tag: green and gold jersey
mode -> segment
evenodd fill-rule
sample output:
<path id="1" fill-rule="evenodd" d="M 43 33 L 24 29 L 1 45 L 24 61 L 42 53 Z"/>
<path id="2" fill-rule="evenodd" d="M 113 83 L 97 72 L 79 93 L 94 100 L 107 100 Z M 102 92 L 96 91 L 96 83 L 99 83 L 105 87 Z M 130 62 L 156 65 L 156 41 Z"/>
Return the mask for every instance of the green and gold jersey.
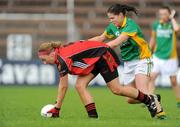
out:
<path id="1" fill-rule="evenodd" d="M 121 44 L 120 46 L 121 52 L 121 54 L 123 61 L 130 61 L 135 59 L 139 59 L 150 58 L 151 56 L 151 52 L 148 43 L 144 40 L 143 35 L 139 26 L 130 18 L 125 17 L 125 18 L 121 27 L 119 28 L 118 28 L 112 23 L 109 24 L 106 29 L 104 33 L 106 37 L 110 39 L 114 39 L 118 37 L 121 34 L 127 34 L 129 37 L 129 39 Z"/>
<path id="2" fill-rule="evenodd" d="M 164 23 L 160 23 L 160 21 L 155 21 L 153 25 L 153 31 L 155 35 L 156 39 L 156 43 L 155 54 L 158 58 L 164 59 L 177 58 L 176 43 L 176 37 L 174 29 L 173 31 L 173 27 L 171 23 L 171 22 Z"/>

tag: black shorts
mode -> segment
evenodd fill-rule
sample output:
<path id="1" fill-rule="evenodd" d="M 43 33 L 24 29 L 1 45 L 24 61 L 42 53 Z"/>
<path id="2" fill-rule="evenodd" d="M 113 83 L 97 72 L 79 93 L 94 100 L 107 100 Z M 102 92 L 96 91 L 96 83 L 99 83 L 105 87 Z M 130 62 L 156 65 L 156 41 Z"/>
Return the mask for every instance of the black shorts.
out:
<path id="1" fill-rule="evenodd" d="M 91 72 L 95 77 L 100 73 L 105 81 L 107 83 L 111 81 L 119 76 L 118 73 L 117 66 L 113 67 L 114 68 L 113 71 L 111 70 L 107 62 L 107 60 L 105 60 L 103 56 L 102 56 L 98 62 L 96 63 L 94 68 Z M 111 49 L 109 47 L 108 52 L 110 53 L 114 59 L 114 61 L 109 64 L 112 64 L 120 65 L 120 62 L 118 57 L 115 52 Z"/>

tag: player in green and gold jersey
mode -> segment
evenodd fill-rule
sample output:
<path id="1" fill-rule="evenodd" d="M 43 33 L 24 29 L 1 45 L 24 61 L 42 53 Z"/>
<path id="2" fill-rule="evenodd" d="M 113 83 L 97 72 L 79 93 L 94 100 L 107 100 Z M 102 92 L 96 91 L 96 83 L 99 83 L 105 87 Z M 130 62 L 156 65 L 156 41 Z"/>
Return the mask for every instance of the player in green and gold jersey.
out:
<path id="1" fill-rule="evenodd" d="M 121 55 L 122 59 L 124 62 L 124 84 L 134 87 L 144 92 L 145 93 L 149 94 L 148 85 L 150 80 L 150 76 L 152 64 L 151 57 L 151 51 L 147 41 L 144 38 L 141 30 L 139 26 L 133 19 L 129 18 L 126 16 L 126 12 L 132 11 L 136 14 L 138 13 L 137 12 L 135 8 L 127 5 L 117 4 L 113 4 L 115 5 L 110 6 L 108 10 L 107 9 L 107 14 L 110 21 L 109 25 L 106 27 L 105 31 L 101 35 L 94 37 L 88 40 L 104 41 L 107 39 L 112 39 L 106 44 L 108 45 L 112 48 L 119 47 L 121 51 Z M 128 103 L 138 103 L 137 101 L 131 98 L 128 98 Z M 159 107 L 159 111 L 157 114 L 162 113 L 160 114 L 164 113 L 162 109 L 162 108 Z"/>
<path id="2" fill-rule="evenodd" d="M 170 11 L 169 7 L 164 6 L 159 9 L 159 19 L 153 23 L 152 34 L 150 42 L 150 45 L 154 52 L 153 58 L 154 64 L 154 66 L 151 75 L 151 80 L 149 84 L 150 92 L 153 93 L 154 93 L 155 85 L 155 81 L 158 76 L 158 75 L 162 74 L 163 75 L 168 75 L 170 78 L 171 84 L 176 96 L 177 100 L 177 107 L 179 107 L 180 109 L 180 86 L 177 85 L 177 78 L 176 78 L 178 67 L 178 61 L 176 47 L 176 34 L 179 30 L 180 32 L 180 27 L 176 21 L 174 17 L 175 13 L 175 10 Z"/>

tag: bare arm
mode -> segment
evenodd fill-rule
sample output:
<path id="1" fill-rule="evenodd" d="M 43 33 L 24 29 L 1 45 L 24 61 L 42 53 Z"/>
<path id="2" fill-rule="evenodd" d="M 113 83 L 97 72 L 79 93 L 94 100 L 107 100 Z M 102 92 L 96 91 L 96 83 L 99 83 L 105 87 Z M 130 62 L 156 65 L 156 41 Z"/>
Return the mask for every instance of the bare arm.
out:
<path id="1" fill-rule="evenodd" d="M 171 13 L 170 17 L 169 17 L 172 23 L 174 31 L 176 32 L 180 31 L 180 27 L 176 21 L 174 17 L 176 12 L 175 10 L 172 10 Z"/>
<path id="2" fill-rule="evenodd" d="M 66 76 L 60 77 L 60 79 L 58 88 L 57 101 L 57 102 L 55 106 L 58 108 L 60 108 L 64 99 L 66 92 L 68 88 L 68 74 L 64 75 Z"/>
<path id="3" fill-rule="evenodd" d="M 98 41 L 102 42 L 106 40 L 106 35 L 105 37 L 104 33 L 100 35 L 89 39 L 87 40 L 92 41 Z"/>
<path id="4" fill-rule="evenodd" d="M 107 45 L 111 47 L 112 48 L 114 48 L 120 45 L 130 37 L 126 34 L 122 34 L 124 33 L 120 34 L 117 38 L 113 40 L 108 42 Z"/>
<path id="5" fill-rule="evenodd" d="M 156 45 L 156 32 L 154 31 L 152 31 L 150 41 L 150 47 L 153 52 L 154 52 Z"/>
<path id="6" fill-rule="evenodd" d="M 174 18 L 171 19 L 171 20 L 174 31 L 176 32 L 180 31 L 180 27 Z"/>

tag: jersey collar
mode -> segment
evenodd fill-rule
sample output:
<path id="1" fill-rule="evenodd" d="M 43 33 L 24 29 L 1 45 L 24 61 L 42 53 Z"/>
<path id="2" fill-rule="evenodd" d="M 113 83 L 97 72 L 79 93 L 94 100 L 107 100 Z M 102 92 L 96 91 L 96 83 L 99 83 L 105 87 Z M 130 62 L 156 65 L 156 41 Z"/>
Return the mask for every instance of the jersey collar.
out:
<path id="1" fill-rule="evenodd" d="M 127 19 L 125 15 L 122 25 L 120 26 L 123 27 L 126 25 Z"/>

